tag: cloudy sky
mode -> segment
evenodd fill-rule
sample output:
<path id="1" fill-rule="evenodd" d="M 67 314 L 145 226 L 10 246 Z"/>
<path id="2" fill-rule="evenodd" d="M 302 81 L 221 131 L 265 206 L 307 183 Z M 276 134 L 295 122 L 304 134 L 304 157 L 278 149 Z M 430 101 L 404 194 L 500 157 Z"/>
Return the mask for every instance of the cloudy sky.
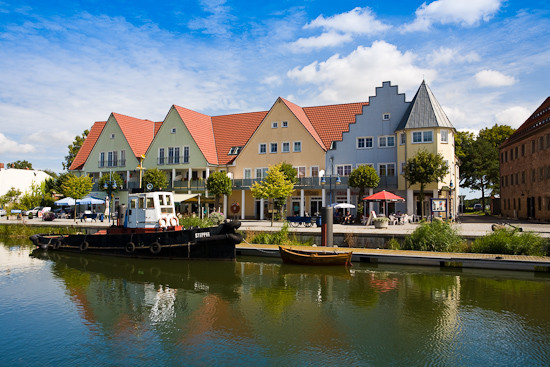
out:
<path id="1" fill-rule="evenodd" d="M 0 0 L 0 163 L 26 159 L 36 168 L 61 172 L 68 145 L 95 121 L 105 121 L 111 112 L 162 122 L 172 103 L 211 115 L 268 110 L 279 95 L 303 106 L 365 101 L 383 81 L 391 81 L 410 101 L 424 78 L 457 129 L 477 131 L 497 123 L 517 127 L 549 96 L 550 68 L 550 18 L 547 0 L 439 0 L 428 2 L 404 0 L 348 1 L 284 0 L 263 2 L 211 0 L 118 1 Z"/>

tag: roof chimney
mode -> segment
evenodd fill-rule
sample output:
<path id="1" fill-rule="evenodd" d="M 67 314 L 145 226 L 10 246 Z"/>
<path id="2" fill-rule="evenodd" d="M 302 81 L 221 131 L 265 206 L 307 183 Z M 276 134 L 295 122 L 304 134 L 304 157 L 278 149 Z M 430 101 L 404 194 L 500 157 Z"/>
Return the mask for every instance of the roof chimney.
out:
<path id="1" fill-rule="evenodd" d="M 0 163 L 0 171 L 4 169 L 4 163 Z"/>

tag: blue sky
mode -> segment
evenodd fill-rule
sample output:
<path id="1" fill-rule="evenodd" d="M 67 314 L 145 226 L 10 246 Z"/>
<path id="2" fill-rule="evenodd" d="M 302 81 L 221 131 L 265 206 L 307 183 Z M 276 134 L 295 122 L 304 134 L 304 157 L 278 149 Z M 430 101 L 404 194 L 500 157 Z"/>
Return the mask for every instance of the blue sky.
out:
<path id="1" fill-rule="evenodd" d="M 457 129 L 477 131 L 497 123 L 518 127 L 548 95 L 550 68 L 550 17 L 546 1 L 458 0 L 417 1 L 291 1 L 263 2 L 210 0 L 202 1 L 22 1 L 0 1 L 0 162 L 6 163 L 20 159 L 29 160 L 35 168 L 59 171 L 69 144 L 95 121 L 106 120 L 111 112 L 158 121 L 163 120 L 171 105 L 175 104 L 211 115 L 268 110 L 279 95 L 303 106 L 365 101 L 383 81 L 389 80 L 411 99 L 424 78 Z"/>

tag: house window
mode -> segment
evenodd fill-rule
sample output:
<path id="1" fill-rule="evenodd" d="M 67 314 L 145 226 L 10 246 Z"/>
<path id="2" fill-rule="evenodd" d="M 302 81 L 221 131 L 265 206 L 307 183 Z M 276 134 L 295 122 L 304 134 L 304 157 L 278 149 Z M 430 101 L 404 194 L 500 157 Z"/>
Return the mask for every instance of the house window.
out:
<path id="1" fill-rule="evenodd" d="M 176 132 L 176 128 L 172 128 L 171 130 L 171 134 L 175 134 Z"/>
<path id="2" fill-rule="evenodd" d="M 310 169 L 310 177 L 318 177 L 319 175 L 319 166 L 311 166 Z"/>
<path id="3" fill-rule="evenodd" d="M 260 143 L 259 146 L 259 154 L 266 154 L 267 149 L 267 145 L 264 143 Z"/>
<path id="4" fill-rule="evenodd" d="M 107 153 L 108 158 L 107 159 L 107 165 L 108 167 L 112 167 L 113 165 L 113 153 L 112 151 Z"/>
<path id="5" fill-rule="evenodd" d="M 190 156 L 189 148 L 190 147 L 187 146 L 183 147 L 183 163 L 189 163 L 189 154 Z"/>
<path id="6" fill-rule="evenodd" d="M 297 172 L 297 177 L 300 178 L 306 177 L 306 167 L 304 166 L 297 166 L 293 168 L 295 168 Z"/>
<path id="7" fill-rule="evenodd" d="M 356 140 L 356 145 L 357 149 L 363 149 L 372 148 L 373 146 L 373 138 L 371 137 L 357 137 Z"/>
<path id="8" fill-rule="evenodd" d="M 413 143 L 429 143 L 433 141 L 433 132 L 431 131 L 424 131 L 422 132 L 413 132 Z"/>
<path id="9" fill-rule="evenodd" d="M 272 128 L 278 128 L 278 122 L 272 122 Z"/>
<path id="10" fill-rule="evenodd" d="M 244 179 L 251 179 L 251 169 L 249 168 L 245 168 L 244 171 Z"/>
<path id="11" fill-rule="evenodd" d="M 99 167 L 104 167 L 105 165 L 105 152 L 100 152 Z"/>
<path id="12" fill-rule="evenodd" d="M 110 139 L 114 139 L 115 138 L 115 134 L 113 133 L 111 134 L 110 135 Z"/>
<path id="13" fill-rule="evenodd" d="M 440 134 L 441 136 L 441 142 L 444 143 L 448 143 L 448 130 L 441 130 Z"/>
<path id="14" fill-rule="evenodd" d="M 294 143 L 294 147 L 293 151 L 296 152 L 301 152 L 301 141 L 297 141 L 295 142 Z"/>
<path id="15" fill-rule="evenodd" d="M 270 153 L 277 153 L 278 151 L 278 144 L 276 143 L 270 143 Z"/>
<path id="16" fill-rule="evenodd" d="M 400 145 L 405 145 L 406 143 L 406 133 L 400 133 Z"/>
<path id="17" fill-rule="evenodd" d="M 351 164 L 347 164 L 345 165 L 337 165 L 336 168 L 337 174 L 341 176 L 349 176 L 352 170 L 352 166 Z"/>
<path id="18" fill-rule="evenodd" d="M 388 147 L 394 147 L 395 145 L 395 137 L 393 136 L 380 136 L 379 139 L 379 147 L 383 148 Z"/>
<path id="19" fill-rule="evenodd" d="M 163 165 L 164 164 L 165 156 L 164 158 L 165 149 L 163 148 L 159 148 L 158 163 L 159 165 Z"/>
<path id="20" fill-rule="evenodd" d="M 380 177 L 385 176 L 395 176 L 395 163 L 382 163 L 384 164 L 379 164 L 379 173 Z"/>
<path id="21" fill-rule="evenodd" d="M 125 165 L 126 167 L 125 156 L 125 150 L 121 150 L 120 153 L 120 166 L 124 167 Z"/>
<path id="22" fill-rule="evenodd" d="M 287 128 L 288 126 L 288 121 L 282 121 L 282 128 Z"/>
<path id="23" fill-rule="evenodd" d="M 256 168 L 256 179 L 264 179 L 262 178 L 266 177 L 267 172 L 267 168 Z"/>
<path id="24" fill-rule="evenodd" d="M 290 152 L 290 142 L 283 142 L 282 145 L 282 153 L 286 153 Z"/>
<path id="25" fill-rule="evenodd" d="M 401 167 L 400 174 L 404 174 L 405 172 L 406 162 L 401 162 Z"/>
<path id="26" fill-rule="evenodd" d="M 390 113 L 384 113 L 382 118 L 385 122 L 386 121 L 390 120 Z"/>

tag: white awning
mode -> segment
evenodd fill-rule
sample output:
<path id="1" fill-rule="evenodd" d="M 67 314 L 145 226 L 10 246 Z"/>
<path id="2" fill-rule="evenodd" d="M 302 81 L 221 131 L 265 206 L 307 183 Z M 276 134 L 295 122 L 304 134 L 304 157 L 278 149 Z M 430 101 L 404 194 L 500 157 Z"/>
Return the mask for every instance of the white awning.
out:
<path id="1" fill-rule="evenodd" d="M 181 202 L 189 200 L 199 195 L 197 194 L 181 194 L 175 193 L 173 194 L 175 202 Z"/>

